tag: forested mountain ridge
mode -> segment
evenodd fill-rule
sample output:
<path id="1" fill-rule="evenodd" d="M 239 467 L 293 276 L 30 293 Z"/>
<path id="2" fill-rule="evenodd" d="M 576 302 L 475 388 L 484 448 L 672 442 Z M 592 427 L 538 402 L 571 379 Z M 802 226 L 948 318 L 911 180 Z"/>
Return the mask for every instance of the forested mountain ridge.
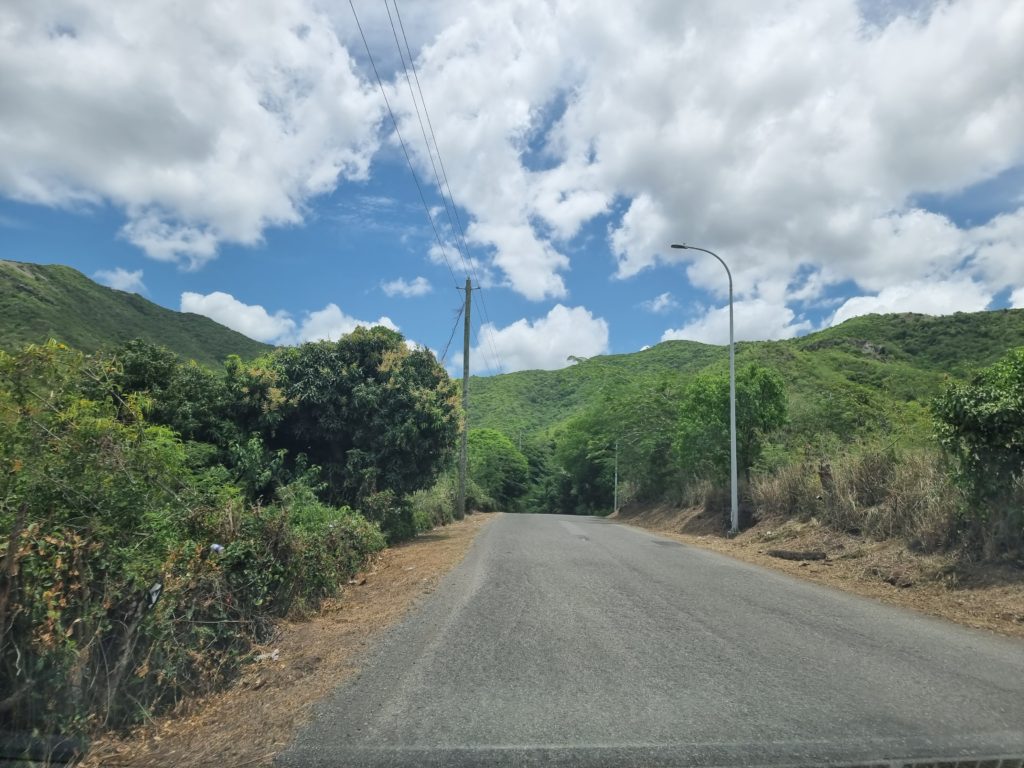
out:
<path id="1" fill-rule="evenodd" d="M 895 411 L 914 420 L 924 403 L 939 392 L 946 376 L 961 378 L 975 368 L 993 363 L 1009 349 L 1024 345 L 1024 310 L 1008 309 L 937 317 L 910 313 L 861 316 L 821 331 L 789 340 L 737 343 L 737 367 L 754 362 L 774 368 L 785 378 L 794 416 L 810 407 L 855 422 Z M 473 426 L 499 429 L 513 437 L 545 431 L 566 421 L 609 391 L 647 377 L 680 377 L 706 370 L 724 370 L 728 364 L 728 348 L 689 341 L 667 341 L 637 353 L 594 357 L 557 371 L 534 370 L 470 379 L 470 413 Z"/>
<path id="2" fill-rule="evenodd" d="M 254 340 L 200 315 L 176 312 L 158 305 L 138 295 L 102 286 L 71 267 L 0 260 L 0 349 L 11 351 L 31 343 L 42 343 L 51 338 L 86 352 L 109 349 L 136 337 L 166 347 L 183 357 L 209 367 L 219 367 L 227 355 L 236 354 L 247 360 L 271 350 L 271 346 Z"/>

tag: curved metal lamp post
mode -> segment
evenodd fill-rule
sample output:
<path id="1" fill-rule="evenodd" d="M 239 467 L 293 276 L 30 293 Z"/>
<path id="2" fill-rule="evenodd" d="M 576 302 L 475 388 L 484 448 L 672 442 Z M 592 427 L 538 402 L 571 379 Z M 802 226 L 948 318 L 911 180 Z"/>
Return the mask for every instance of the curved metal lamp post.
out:
<path id="1" fill-rule="evenodd" d="M 733 305 L 733 283 L 731 273 L 728 266 L 722 258 L 712 251 L 700 247 L 684 244 L 671 244 L 673 249 L 696 250 L 709 254 L 719 261 L 725 269 L 728 277 L 729 287 L 729 368 L 730 390 L 730 453 L 731 475 L 731 525 L 730 532 L 734 534 L 739 532 L 737 452 L 736 418 L 735 367 Z"/>

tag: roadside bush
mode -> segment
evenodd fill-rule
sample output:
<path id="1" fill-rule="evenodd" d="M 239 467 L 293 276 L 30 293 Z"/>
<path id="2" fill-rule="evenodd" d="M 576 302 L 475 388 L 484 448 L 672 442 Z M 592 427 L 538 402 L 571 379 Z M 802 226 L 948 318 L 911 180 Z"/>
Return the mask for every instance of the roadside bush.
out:
<path id="1" fill-rule="evenodd" d="M 389 543 L 393 543 L 411 538 L 416 535 L 417 531 L 412 509 L 406 501 L 399 498 L 391 489 L 372 493 L 364 496 L 360 504 L 361 511 L 367 520 L 377 524 Z"/>
<path id="2" fill-rule="evenodd" d="M 995 364 L 976 372 L 968 383 L 951 382 L 932 405 L 937 435 L 956 483 L 963 489 L 969 503 L 963 509 L 961 529 L 969 544 L 991 557 L 1019 554 L 1024 550 L 1024 347 L 1011 352 Z"/>
<path id="3" fill-rule="evenodd" d="M 454 519 L 454 511 L 457 500 L 457 479 L 449 472 L 440 477 L 432 487 L 415 492 L 409 496 L 408 502 L 413 514 L 416 531 L 421 532 L 429 531 L 436 527 L 448 524 Z"/>
<path id="4" fill-rule="evenodd" d="M 317 500 L 308 472 L 302 480 L 280 489 L 274 504 L 266 507 L 247 505 L 240 490 L 228 484 L 223 467 L 202 467 L 204 450 L 187 449 L 170 429 L 147 425 L 137 396 L 122 397 L 110 375 L 115 371 L 103 357 L 89 358 L 54 343 L 12 355 L 0 353 L 0 698 L 0 730 L 76 734 L 98 727 L 129 724 L 189 694 L 206 691 L 233 675 L 255 641 L 266 639 L 273 618 L 317 605 L 385 544 L 380 529 L 349 509 L 329 507 Z"/>
<path id="5" fill-rule="evenodd" d="M 369 555 L 382 549 L 385 542 L 379 528 L 348 508 L 332 508 L 306 496 L 307 489 L 298 494 L 282 493 L 286 497 L 279 505 L 251 508 L 243 518 L 237 538 L 229 542 L 218 560 L 234 602 L 246 613 L 271 617 L 282 617 L 296 610 L 302 612 L 317 606 L 322 599 L 330 596 L 359 569 Z"/>
<path id="6" fill-rule="evenodd" d="M 493 512 L 498 510 L 499 506 L 495 499 L 491 496 L 476 482 L 471 478 L 467 478 L 466 489 L 466 504 L 467 512 Z"/>
<path id="7" fill-rule="evenodd" d="M 441 476 L 432 488 L 415 492 L 408 497 L 408 505 L 412 512 L 416 533 L 428 531 L 436 527 L 446 525 L 453 521 L 458 495 L 458 480 L 456 472 L 447 472 Z M 467 513 L 478 512 L 493 512 L 496 508 L 496 503 L 471 479 L 467 479 L 466 496 Z"/>

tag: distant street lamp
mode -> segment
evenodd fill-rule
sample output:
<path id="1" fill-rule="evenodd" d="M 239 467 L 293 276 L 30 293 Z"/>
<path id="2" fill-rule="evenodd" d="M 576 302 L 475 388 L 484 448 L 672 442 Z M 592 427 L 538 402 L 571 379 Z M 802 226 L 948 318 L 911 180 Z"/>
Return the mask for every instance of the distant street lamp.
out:
<path id="1" fill-rule="evenodd" d="M 730 532 L 734 534 L 739 532 L 738 497 L 736 418 L 735 372 L 734 335 L 733 308 L 733 283 L 731 273 L 728 266 L 722 258 L 712 251 L 699 247 L 683 244 L 671 244 L 673 249 L 696 250 L 709 254 L 719 261 L 725 269 L 728 277 L 729 285 L 729 364 L 730 386 L 730 452 L 731 474 L 731 525 Z"/>

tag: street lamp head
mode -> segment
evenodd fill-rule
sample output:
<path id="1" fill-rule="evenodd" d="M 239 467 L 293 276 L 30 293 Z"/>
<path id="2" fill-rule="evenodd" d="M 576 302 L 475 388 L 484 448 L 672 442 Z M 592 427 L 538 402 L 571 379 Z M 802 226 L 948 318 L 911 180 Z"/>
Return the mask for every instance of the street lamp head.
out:
<path id="1" fill-rule="evenodd" d="M 675 244 L 671 244 L 671 248 L 676 249 L 688 249 L 688 246 L 685 244 L 677 244 L 673 243 Z"/>

